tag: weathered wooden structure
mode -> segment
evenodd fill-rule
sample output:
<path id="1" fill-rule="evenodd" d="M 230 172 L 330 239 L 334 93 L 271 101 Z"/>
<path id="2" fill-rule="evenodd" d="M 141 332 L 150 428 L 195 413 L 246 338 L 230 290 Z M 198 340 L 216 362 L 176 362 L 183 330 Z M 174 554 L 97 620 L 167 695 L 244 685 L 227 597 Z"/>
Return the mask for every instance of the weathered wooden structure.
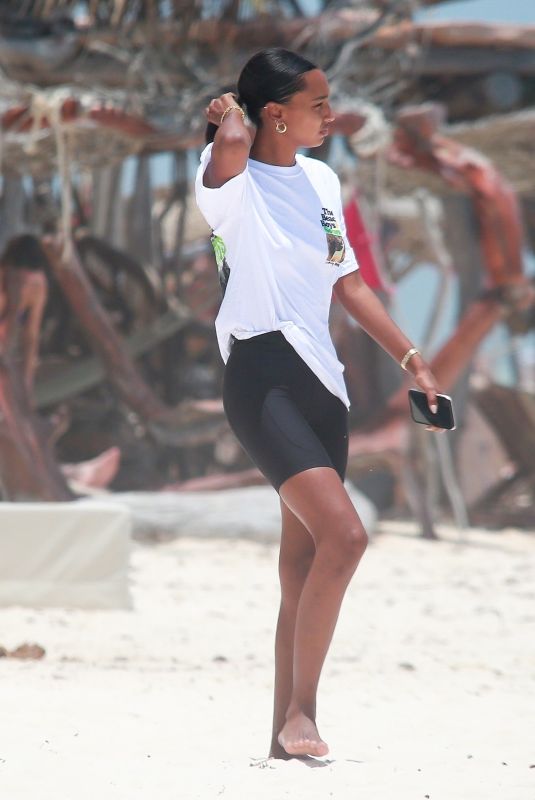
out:
<path id="1" fill-rule="evenodd" d="M 5 76 L 0 92 L 0 155 L 2 174 L 0 245 L 24 227 L 41 234 L 63 227 L 63 247 L 50 237 L 47 242 L 57 303 L 43 331 L 42 361 L 35 402 L 45 413 L 61 402 L 71 405 L 73 416 L 90 408 L 93 425 L 103 430 L 115 418 L 115 434 L 88 437 L 79 429 L 60 440 L 59 455 L 75 461 L 121 440 L 125 454 L 122 486 L 158 485 L 247 466 L 235 445 L 220 432 L 225 428 L 217 394 L 220 366 L 209 328 L 219 300 L 216 276 L 202 242 L 206 230 L 191 201 L 188 185 L 188 151 L 203 144 L 203 107 L 209 97 L 232 85 L 240 65 L 251 52 L 264 46 L 281 45 L 300 50 L 323 66 L 330 79 L 337 116 L 335 130 L 347 137 L 360 157 L 357 165 L 344 171 L 347 188 L 357 184 L 362 201 L 373 213 L 385 268 L 393 282 L 400 276 L 381 239 L 379 222 L 397 225 L 396 250 L 459 272 L 461 326 L 437 357 L 436 367 L 445 386 L 458 382 L 483 337 L 503 315 L 503 300 L 518 304 L 518 298 L 490 294 L 471 305 L 484 286 L 497 289 L 523 277 L 518 202 L 523 207 L 527 235 L 535 239 L 535 183 L 531 151 L 535 124 L 535 112 L 528 108 L 535 88 L 534 26 L 414 23 L 412 3 L 369 2 L 307 16 L 296 0 L 263 5 L 234 0 L 206 10 L 194 2 L 27 0 L 23 3 L 5 0 L 0 11 L 0 66 Z M 495 175 L 495 194 L 478 191 L 468 177 L 455 185 L 442 171 L 429 134 L 412 126 L 413 141 L 397 153 L 412 158 L 417 171 L 393 156 L 392 135 L 412 122 L 398 110 L 431 99 L 444 103 L 451 124 L 440 129 L 452 153 L 470 145 L 488 158 L 483 176 Z M 379 366 L 375 388 L 385 403 L 382 417 L 356 419 L 352 447 L 354 464 L 381 457 L 395 473 L 406 460 L 404 388 Z M 356 386 L 363 366 L 379 363 L 382 356 L 352 334 L 345 349 Z M 167 151 L 171 186 L 155 200 L 149 157 Z M 133 191 L 126 201 L 124 163 L 129 156 L 136 159 Z M 508 317 L 512 329 L 527 330 L 532 323 L 527 311 Z M 432 197 L 444 222 L 432 221 Z M 477 239 L 487 224 L 481 248 Z"/>

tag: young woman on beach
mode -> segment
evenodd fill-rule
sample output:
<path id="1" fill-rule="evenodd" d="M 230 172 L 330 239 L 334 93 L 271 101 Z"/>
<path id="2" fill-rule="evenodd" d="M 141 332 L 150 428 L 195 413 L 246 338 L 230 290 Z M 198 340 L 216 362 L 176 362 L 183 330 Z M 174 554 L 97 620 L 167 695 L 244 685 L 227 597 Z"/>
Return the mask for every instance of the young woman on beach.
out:
<path id="1" fill-rule="evenodd" d="M 32 397 L 34 379 L 37 363 L 40 331 L 48 294 L 47 263 L 37 238 L 29 234 L 22 234 L 10 240 L 0 257 L 0 358 L 11 361 L 20 368 L 24 384 L 30 398 Z"/>
<path id="2" fill-rule="evenodd" d="M 282 518 L 280 561 L 281 602 L 276 635 L 274 711 L 270 756 L 280 758 L 304 755 L 323 756 L 329 752 L 316 727 L 316 694 L 321 671 L 331 641 L 346 588 L 367 546 L 367 535 L 343 484 L 347 459 L 349 401 L 343 375 L 327 326 L 333 290 L 349 314 L 404 368 L 410 370 L 418 386 L 425 391 L 431 408 L 436 404 L 437 383 L 422 357 L 391 319 L 378 299 L 362 280 L 354 255 L 346 239 L 338 177 L 325 163 L 297 154 L 297 149 L 321 146 L 334 119 L 326 77 L 318 67 L 293 52 L 270 48 L 254 55 L 240 73 L 237 96 L 229 92 L 212 100 L 206 110 L 208 144 L 202 153 L 196 180 L 197 203 L 213 231 L 212 238 L 224 297 L 215 325 L 225 367 L 223 401 L 229 424 L 250 456 L 279 494 Z"/>

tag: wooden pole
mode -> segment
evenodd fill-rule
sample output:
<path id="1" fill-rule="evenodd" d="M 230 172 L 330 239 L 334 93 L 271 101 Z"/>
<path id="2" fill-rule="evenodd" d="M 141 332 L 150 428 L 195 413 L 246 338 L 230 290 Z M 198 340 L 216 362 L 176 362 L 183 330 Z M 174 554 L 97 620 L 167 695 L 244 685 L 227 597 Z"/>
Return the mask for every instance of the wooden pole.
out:
<path id="1" fill-rule="evenodd" d="M 127 406 L 137 412 L 144 420 L 157 419 L 167 416 L 168 409 L 146 383 L 138 371 L 119 336 L 112 325 L 85 273 L 73 243 L 68 264 L 64 259 L 61 246 L 57 239 L 48 236 L 43 239 L 42 244 L 55 276 L 78 321 L 97 355 L 101 357 L 109 380 Z"/>
<path id="2" fill-rule="evenodd" d="M 0 354 L 0 482 L 3 499 L 10 501 L 25 501 L 30 500 L 59 501 L 71 500 L 76 497 L 69 488 L 55 460 L 46 430 L 47 423 L 32 410 L 23 381 L 20 367 Z"/>

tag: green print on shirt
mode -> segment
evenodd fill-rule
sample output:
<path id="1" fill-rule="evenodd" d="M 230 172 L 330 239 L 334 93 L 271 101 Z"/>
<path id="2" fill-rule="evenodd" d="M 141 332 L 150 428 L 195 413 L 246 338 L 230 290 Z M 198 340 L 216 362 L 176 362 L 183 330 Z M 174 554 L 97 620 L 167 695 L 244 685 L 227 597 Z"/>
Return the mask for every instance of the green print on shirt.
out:
<path id="1" fill-rule="evenodd" d="M 332 211 L 324 207 L 322 208 L 321 223 L 326 234 L 328 247 L 328 252 L 327 263 L 335 264 L 339 264 L 345 259 L 345 245 L 342 233 L 339 227 L 336 219 Z"/>
<path id="2" fill-rule="evenodd" d="M 223 295 L 224 295 L 230 274 L 230 268 L 226 260 L 226 246 L 223 239 L 219 235 L 212 234 L 211 239 L 211 243 L 214 251 L 218 272 L 219 280 Z"/>

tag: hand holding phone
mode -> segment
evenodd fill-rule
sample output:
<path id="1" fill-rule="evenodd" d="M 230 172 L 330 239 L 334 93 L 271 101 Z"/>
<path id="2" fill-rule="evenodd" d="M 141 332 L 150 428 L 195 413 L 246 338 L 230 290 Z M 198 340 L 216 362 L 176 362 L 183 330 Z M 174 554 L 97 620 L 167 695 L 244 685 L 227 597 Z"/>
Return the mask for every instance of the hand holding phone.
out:
<path id="1" fill-rule="evenodd" d="M 437 393 L 437 412 L 434 414 L 429 407 L 426 393 L 422 391 L 414 389 L 408 391 L 410 411 L 412 418 L 416 423 L 422 424 L 445 430 L 454 430 L 456 427 L 453 410 L 453 404 L 450 396 Z"/>

